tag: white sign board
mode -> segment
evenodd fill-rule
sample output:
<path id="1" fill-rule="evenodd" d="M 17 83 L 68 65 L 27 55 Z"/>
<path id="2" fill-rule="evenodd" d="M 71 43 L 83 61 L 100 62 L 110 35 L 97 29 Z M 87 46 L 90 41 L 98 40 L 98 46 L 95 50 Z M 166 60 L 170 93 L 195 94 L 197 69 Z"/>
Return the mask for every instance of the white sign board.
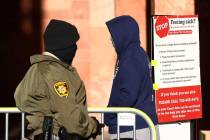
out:
<path id="1" fill-rule="evenodd" d="M 129 113 L 118 113 L 118 125 L 121 126 L 135 126 L 135 114 Z"/>
<path id="2" fill-rule="evenodd" d="M 156 106 L 157 110 L 158 120 L 161 123 L 177 122 L 178 121 L 196 119 L 202 117 L 202 109 L 201 90 L 200 69 L 199 38 L 198 17 L 194 15 L 189 16 L 153 16 L 153 54 L 154 78 L 156 94 Z M 190 124 L 191 123 L 187 122 L 180 125 L 177 123 L 160 125 L 160 139 L 163 140 L 173 139 L 186 140 L 190 140 Z"/>

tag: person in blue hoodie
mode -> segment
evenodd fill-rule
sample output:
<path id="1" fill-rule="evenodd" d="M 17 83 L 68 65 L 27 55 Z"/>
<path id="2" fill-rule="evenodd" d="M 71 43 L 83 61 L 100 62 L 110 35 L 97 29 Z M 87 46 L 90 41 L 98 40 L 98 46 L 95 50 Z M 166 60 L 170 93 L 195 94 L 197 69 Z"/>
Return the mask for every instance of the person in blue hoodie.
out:
<path id="1" fill-rule="evenodd" d="M 117 54 L 117 60 L 116 64 L 115 71 L 111 93 L 108 105 L 108 107 L 130 107 L 138 109 L 144 111 L 152 120 L 158 130 L 154 93 L 152 85 L 151 73 L 149 60 L 144 50 L 140 45 L 139 34 L 139 28 L 137 23 L 133 17 L 124 15 L 115 18 L 105 23 L 107 26 L 111 35 L 113 45 Z M 140 117 L 136 117 L 136 139 L 147 140 L 151 140 L 150 130 L 146 122 Z M 109 128 L 109 132 L 112 139 L 117 139 L 117 114 L 110 114 L 106 113 L 105 116 L 105 123 Z M 120 127 L 120 138 L 128 139 L 132 139 L 133 135 L 133 131 L 131 127 Z"/>

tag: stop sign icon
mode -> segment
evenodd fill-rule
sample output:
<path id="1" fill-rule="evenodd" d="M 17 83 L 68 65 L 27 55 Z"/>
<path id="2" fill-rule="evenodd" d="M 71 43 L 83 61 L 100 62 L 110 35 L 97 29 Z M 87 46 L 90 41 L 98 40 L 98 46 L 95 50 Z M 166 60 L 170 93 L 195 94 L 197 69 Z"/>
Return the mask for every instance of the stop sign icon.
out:
<path id="1" fill-rule="evenodd" d="M 167 36 L 169 29 L 170 29 L 169 24 L 168 18 L 164 16 L 158 16 L 156 21 L 155 24 L 155 30 L 157 35 L 161 38 L 165 37 L 166 36 Z"/>

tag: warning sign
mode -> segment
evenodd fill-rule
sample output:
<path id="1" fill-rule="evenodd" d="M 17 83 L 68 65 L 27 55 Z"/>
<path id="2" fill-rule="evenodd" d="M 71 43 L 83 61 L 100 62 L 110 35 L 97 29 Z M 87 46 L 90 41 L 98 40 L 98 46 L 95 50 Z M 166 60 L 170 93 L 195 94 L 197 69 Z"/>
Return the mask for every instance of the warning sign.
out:
<path id="1" fill-rule="evenodd" d="M 157 35 L 161 38 L 167 36 L 169 29 L 169 22 L 167 17 L 163 16 L 158 16 L 160 17 L 157 17 L 155 24 L 155 31 Z"/>
<path id="2" fill-rule="evenodd" d="M 198 17 L 193 15 L 194 16 L 153 16 L 153 46 L 154 60 L 156 64 L 154 68 L 154 80 L 156 87 L 156 102 L 158 118 L 159 122 L 170 122 L 182 120 L 188 120 L 202 117 L 202 106 L 201 93 L 200 70 L 199 47 L 199 38 Z"/>
<path id="3" fill-rule="evenodd" d="M 188 120 L 196 118 L 201 117 L 201 107 L 202 109 L 201 99 L 200 86 L 188 86 L 186 87 L 164 88 L 157 90 L 156 95 L 157 93 L 157 100 L 156 98 L 157 104 L 157 111 L 158 117 L 160 122 L 164 122 L 182 120 Z"/>

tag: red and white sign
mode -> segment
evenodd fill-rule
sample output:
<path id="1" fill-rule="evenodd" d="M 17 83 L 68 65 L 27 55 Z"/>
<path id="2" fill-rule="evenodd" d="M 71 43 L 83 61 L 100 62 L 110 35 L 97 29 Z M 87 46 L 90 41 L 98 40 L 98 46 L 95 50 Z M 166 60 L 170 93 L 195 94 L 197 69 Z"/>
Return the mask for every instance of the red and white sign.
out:
<path id="1" fill-rule="evenodd" d="M 153 41 L 154 59 L 157 65 L 154 68 L 155 82 L 158 86 L 158 90 L 156 90 L 156 105 L 158 117 L 158 122 L 172 122 L 182 120 L 187 120 L 194 119 L 202 117 L 202 110 L 201 89 L 200 74 L 199 43 L 199 39 L 198 16 L 153 16 Z"/>
<path id="2" fill-rule="evenodd" d="M 161 16 L 157 17 L 155 24 L 155 30 L 157 35 L 161 38 L 167 36 L 169 29 L 170 29 L 169 24 L 168 18 L 164 16 Z"/>
<path id="3" fill-rule="evenodd" d="M 157 90 L 156 95 L 158 97 L 156 101 L 157 101 L 157 111 L 158 117 L 160 122 L 164 122 L 181 120 L 188 120 L 192 119 L 199 117 L 201 117 L 201 107 L 202 109 L 201 99 L 200 86 L 187 86 L 183 87 L 165 88 L 164 88 Z"/>

